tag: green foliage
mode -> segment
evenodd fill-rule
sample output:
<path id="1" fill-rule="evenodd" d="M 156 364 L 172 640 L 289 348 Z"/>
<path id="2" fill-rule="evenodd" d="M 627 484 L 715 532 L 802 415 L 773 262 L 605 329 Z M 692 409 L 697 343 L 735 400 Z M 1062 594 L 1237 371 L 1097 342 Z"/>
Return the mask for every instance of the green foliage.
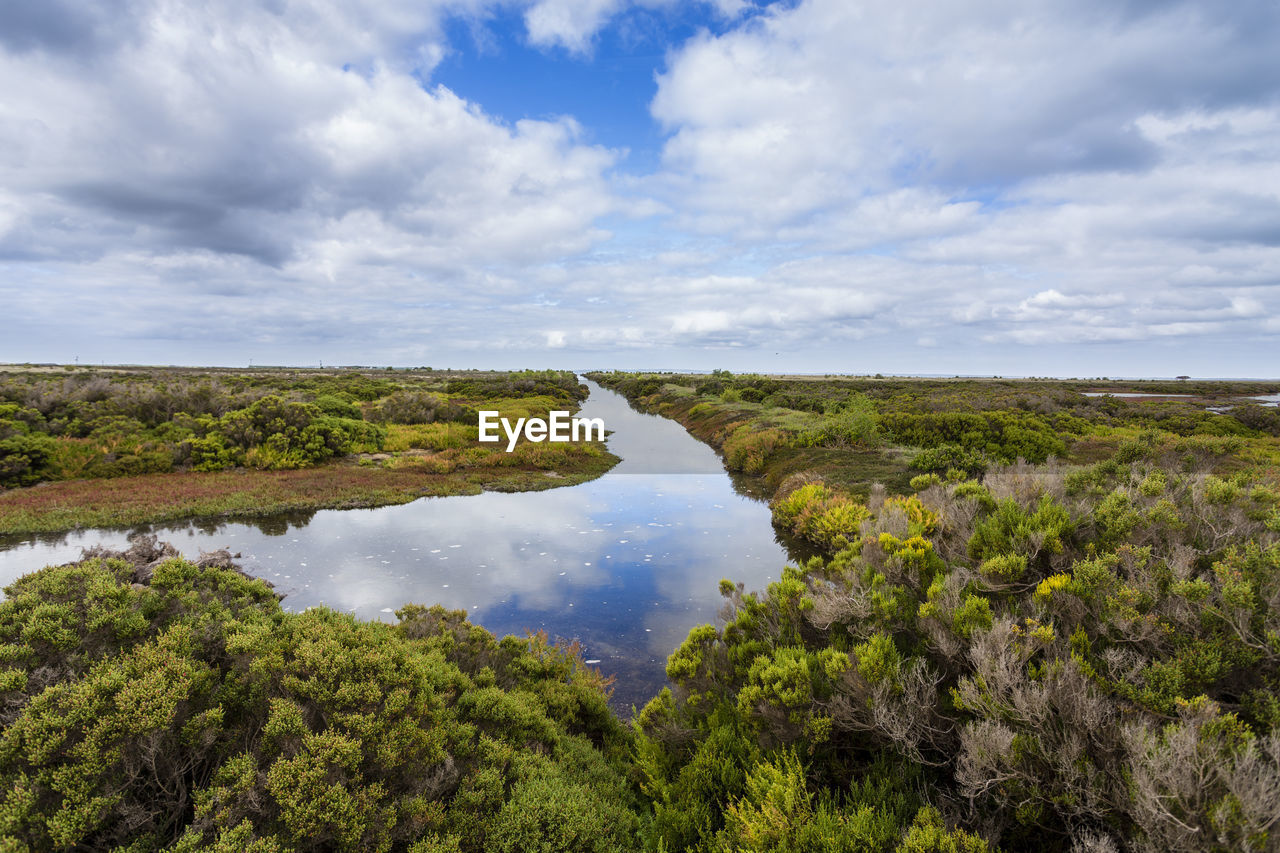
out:
<path id="1" fill-rule="evenodd" d="M 301 468 L 356 451 L 380 450 L 386 434 L 381 428 L 363 421 L 321 414 L 317 406 L 285 401 L 278 397 L 268 395 L 247 408 L 228 413 L 211 430 L 212 444 L 199 452 L 203 470 L 210 470 L 216 458 L 229 455 L 253 467 L 272 469 Z M 220 453 L 224 447 L 229 453 Z"/>
<path id="2" fill-rule="evenodd" d="M 879 419 L 872 401 L 863 395 L 854 395 L 817 420 L 814 424 L 801 432 L 797 438 L 797 443 L 801 446 L 871 446 L 879 441 Z"/>
<path id="3" fill-rule="evenodd" d="M 927 507 L 918 496 L 912 495 L 901 497 L 891 497 L 885 501 L 881 510 L 882 515 L 900 512 L 907 522 L 907 532 L 909 536 L 915 537 L 932 535 L 938 532 L 940 527 L 940 519 L 939 514 Z"/>
<path id="4" fill-rule="evenodd" d="M 794 535 L 827 548 L 834 548 L 858 536 L 862 524 L 873 516 L 866 506 L 846 496 L 835 493 L 822 482 L 805 483 L 774 502 L 772 508 L 774 523 Z"/>
<path id="5" fill-rule="evenodd" d="M 857 482 L 847 450 L 832 447 L 823 464 L 777 477 L 778 462 L 800 448 L 779 448 L 766 466 L 775 527 L 803 539 L 822 553 L 757 595 L 724 581 L 725 623 L 697 628 L 669 662 L 673 688 L 641 711 L 636 723 L 643 791 L 657 802 L 649 849 L 983 851 L 989 850 L 1268 849 L 1280 803 L 1276 750 L 1280 731 L 1280 522 L 1274 447 L 1203 411 L 1203 401 L 1147 403 L 1083 396 L 1059 383 L 836 379 L 752 383 L 715 376 L 721 387 L 764 392 L 769 426 L 797 434 L 856 393 L 873 400 L 883 432 L 915 450 L 914 501 Z M 913 798 L 873 797 L 865 812 L 850 791 L 851 778 L 881 784 L 895 772 L 911 779 Z M 666 376 L 647 395 L 645 406 L 693 414 L 661 389 L 686 382 Z M 816 535 L 835 506 L 859 523 L 850 533 Z M 725 409 L 705 397 L 689 423 L 714 425 Z M 881 829 L 873 838 L 849 830 L 858 815 L 873 815 Z"/>
<path id="6" fill-rule="evenodd" d="M 981 563 L 979 570 L 983 575 L 1003 581 L 1015 581 L 1021 579 L 1027 568 L 1027 558 L 1025 554 L 1000 554 L 986 559 Z"/>
<path id="7" fill-rule="evenodd" d="M 877 633 L 854 649 L 854 656 L 857 661 L 857 670 L 860 676 L 872 685 L 883 683 L 893 685 L 897 685 L 902 665 L 902 659 L 892 639 L 885 634 Z"/>
<path id="8" fill-rule="evenodd" d="M 316 397 L 314 403 L 322 414 L 346 419 L 357 420 L 362 418 L 361 410 L 349 399 L 350 395 L 339 396 L 331 394 L 323 394 Z"/>
<path id="9" fill-rule="evenodd" d="M 746 683 L 737 696 L 739 709 L 747 715 L 769 706 L 787 715 L 791 723 L 799 722 L 801 713 L 807 711 L 813 699 L 813 675 L 810 668 L 810 658 L 803 649 L 784 648 L 775 650 L 771 655 L 761 655 L 754 660 L 749 670 Z"/>
<path id="10" fill-rule="evenodd" d="M 802 485 L 783 497 L 775 499 L 772 508 L 774 523 L 784 528 L 794 527 L 803 512 L 812 505 L 823 503 L 833 496 L 831 490 L 820 481 Z"/>
<path id="11" fill-rule="evenodd" d="M 776 524 L 822 552 L 756 594 L 726 580 L 724 624 L 697 627 L 667 661 L 671 683 L 623 728 L 609 711 L 600 676 L 544 637 L 498 639 L 442 607 L 405 606 L 393 627 L 322 610 L 286 615 L 265 585 L 216 566 L 105 554 L 15 581 L 0 608 L 0 844 L 7 849 L 250 850 L 339 849 L 432 850 L 945 851 L 1115 849 L 1269 849 L 1280 804 L 1280 535 L 1273 448 L 1242 422 L 1182 405 L 1084 397 L 1059 384 L 855 380 L 794 382 L 720 372 L 710 378 L 619 377 L 643 405 L 673 405 L 720 437 L 728 460 L 774 474 L 780 458 L 826 459 L 825 479 L 795 474 L 771 501 Z M 403 386 L 373 388 L 371 397 L 335 382 L 265 402 L 264 387 L 217 412 L 201 409 L 160 429 L 106 386 L 74 386 L 36 403 L 4 407 L 5 440 L 37 434 L 113 446 L 116 460 L 146 458 L 146 442 L 191 441 L 191 458 L 217 463 L 221 452 L 288 462 L 359 437 L 343 421 L 342 402 L 361 400 L 367 413 Z M 841 474 L 860 451 L 841 439 L 803 449 L 794 438 L 828 418 L 869 406 L 893 440 L 921 448 L 920 495 L 893 498 Z M 530 374 L 507 383 L 530 407 L 575 392 L 556 375 Z M 425 390 L 468 404 L 505 398 L 479 377 Z M 247 446 L 220 429 L 225 417 L 244 436 L 268 408 L 280 422 Z M 397 441 L 423 443 L 449 424 L 391 424 Z M 1080 452 L 1075 465 L 998 465 L 1063 453 Z M 74 452 L 61 454 L 59 471 L 78 465 Z"/>
<path id="12" fill-rule="evenodd" d="M 992 628 L 993 618 L 990 602 L 985 598 L 978 595 L 970 594 L 965 596 L 963 602 L 953 615 L 952 620 L 952 626 L 956 635 L 965 639 L 970 639 L 976 631 L 984 631 Z"/>
<path id="13" fill-rule="evenodd" d="M 977 524 L 967 544 L 969 557 L 980 560 L 1012 554 L 1023 554 L 1028 561 L 1042 560 L 1063 553 L 1074 526 L 1069 513 L 1049 496 L 1044 495 L 1033 511 L 1024 508 L 1011 498 L 999 501 L 992 512 Z"/>
<path id="14" fill-rule="evenodd" d="M 499 641 L 466 623 L 463 613 L 407 607 L 401 627 L 363 622 L 323 609 L 283 614 L 268 586 L 227 569 L 131 554 L 35 572 L 9 587 L 0 609 L 0 645 L 6 656 L 4 725 L 0 743 L 0 835 L 32 849 L 319 850 L 414 849 L 590 851 L 633 850 L 640 822 L 621 766 L 626 733 L 608 712 L 600 685 L 573 654 L 536 639 Z M 489 687 L 472 680 L 477 655 L 486 656 Z"/>
<path id="15" fill-rule="evenodd" d="M 967 449 L 959 444 L 942 444 L 922 450 L 913 457 L 910 464 L 912 469 L 935 474 L 958 470 L 970 475 L 980 474 L 987 469 L 988 461 L 981 452 Z"/>
<path id="16" fill-rule="evenodd" d="M 980 837 L 960 829 L 948 831 L 938 811 L 930 806 L 920 810 L 902 842 L 898 847 L 896 853 L 988 853 L 990 846 Z"/>
<path id="17" fill-rule="evenodd" d="M 382 399 L 373 411 L 373 419 L 379 422 L 399 424 L 426 424 L 438 422 L 476 423 L 477 415 L 475 410 L 467 406 L 451 402 L 440 393 L 416 391 L 401 391 Z"/>
<path id="18" fill-rule="evenodd" d="M 724 443 L 723 450 L 726 467 L 731 470 L 754 474 L 762 472 L 771 455 L 778 449 L 789 446 L 789 440 L 784 432 L 774 429 L 756 430 L 745 426 L 737 429 Z"/>
<path id="19" fill-rule="evenodd" d="M 210 472 L 241 466 L 273 470 L 307 468 L 350 454 L 382 452 L 387 442 L 386 426 L 453 424 L 474 430 L 478 402 L 526 415 L 574 405 L 585 397 L 585 389 L 570 372 L 542 371 L 471 375 L 446 381 L 433 373 L 397 375 L 395 380 L 344 371 L 332 375 L 273 370 L 244 373 L 154 368 L 78 376 L 56 381 L 37 373 L 8 372 L 0 380 L 0 488 L 22 487 L 48 480 L 116 477 L 174 471 Z M 475 444 L 474 434 L 464 444 Z"/>
<path id="20" fill-rule="evenodd" d="M 843 853 L 853 851 L 889 849 L 897 839 L 902 818 L 901 796 L 895 796 L 879 777 L 864 786 L 855 785 L 848 795 L 840 796 L 824 791 L 816 795 L 808 789 L 804 771 L 795 752 L 787 749 L 771 760 L 758 762 L 749 774 L 744 795 L 733 803 L 727 811 L 725 828 L 717 835 L 713 849 L 727 853 L 810 853 Z"/>
<path id="21" fill-rule="evenodd" d="M 1101 489 L 1087 488 L 1068 500 L 1062 474 L 1020 468 L 987 476 L 991 487 L 972 482 L 929 492 L 930 500 L 888 499 L 861 534 L 830 557 L 788 572 L 760 598 L 723 585 L 733 609 L 724 628 L 700 627 L 681 652 L 693 664 L 670 670 L 676 689 L 642 725 L 649 737 L 671 745 L 663 771 L 673 778 L 689 753 L 674 745 L 717 735 L 749 738 L 762 757 L 746 767 L 742 788 L 696 809 L 709 826 L 724 823 L 710 843 L 706 831 L 679 836 L 693 849 L 844 849 L 838 783 L 869 759 L 929 770 L 927 787 L 943 802 L 966 797 L 1005 828 L 989 835 L 991 824 L 948 826 L 933 809 L 896 817 L 890 838 L 876 849 L 933 850 L 1068 849 L 1081 824 L 1123 842 L 1185 832 L 1157 806 L 1176 800 L 1180 822 L 1256 845 L 1280 803 L 1269 793 L 1280 780 L 1259 747 L 1280 722 L 1280 545 L 1264 525 L 1274 490 L 1242 478 L 1193 478 L 1145 462 L 1093 469 Z M 773 508 L 791 525 L 838 495 L 824 483 L 795 485 Z M 1190 708 L 1206 715 L 1189 742 L 1186 723 L 1151 747 L 1143 738 Z M 1176 780 L 1191 760 L 1208 786 L 1204 795 Z M 1247 786 L 1247 796 L 1228 795 L 1230 784 Z"/>
<path id="22" fill-rule="evenodd" d="M 566 779 L 563 773 L 549 774 L 518 782 L 487 830 L 489 839 L 485 849 L 505 853 L 624 853 L 633 849 L 634 838 L 639 822 L 636 814 L 620 802 L 610 797 L 615 791 L 601 790 L 582 782 Z"/>
<path id="23" fill-rule="evenodd" d="M 57 443 L 48 436 L 37 434 L 26 434 L 0 439 L 0 486 L 9 487 L 30 485 L 43 479 L 49 468 Z"/>
<path id="24" fill-rule="evenodd" d="M 884 414 L 881 424 L 900 442 L 926 448 L 939 449 L 946 448 L 945 453 L 961 462 L 950 467 L 973 469 L 982 455 L 1008 462 L 1021 458 L 1031 462 L 1043 462 L 1050 456 L 1060 456 L 1066 451 L 1066 445 L 1056 430 L 1038 416 L 1018 411 L 986 411 L 979 413 L 953 411 L 920 413 L 897 411 Z M 933 456 L 925 456 L 926 463 L 920 463 L 919 470 L 938 470 L 939 465 Z"/>
<path id="25" fill-rule="evenodd" d="M 936 473 L 931 473 L 927 474 L 923 474 L 912 477 L 910 481 L 910 487 L 916 491 L 921 491 L 933 485 L 938 485 L 943 482 L 942 478 Z"/>

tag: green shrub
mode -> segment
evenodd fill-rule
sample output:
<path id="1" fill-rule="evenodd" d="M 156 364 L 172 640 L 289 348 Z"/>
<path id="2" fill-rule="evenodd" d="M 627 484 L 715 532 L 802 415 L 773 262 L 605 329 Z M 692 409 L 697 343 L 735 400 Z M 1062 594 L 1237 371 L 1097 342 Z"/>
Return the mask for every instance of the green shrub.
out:
<path id="1" fill-rule="evenodd" d="M 48 436 L 40 434 L 16 435 L 0 440 L 0 486 L 11 487 L 30 485 L 43 479 L 56 453 L 56 441 Z"/>
<path id="2" fill-rule="evenodd" d="M 910 479 L 909 484 L 914 491 L 921 491 L 933 485 L 941 484 L 944 480 L 936 473 L 929 473 L 914 476 Z"/>
<path id="3" fill-rule="evenodd" d="M 879 443 L 878 417 L 873 403 L 864 396 L 856 394 L 834 411 L 824 415 L 815 423 L 801 431 L 797 438 L 797 445 L 802 446 L 873 446 Z"/>
<path id="4" fill-rule="evenodd" d="M 984 456 L 979 452 L 968 450 L 957 444 L 945 444 L 922 450 L 915 454 L 910 463 L 912 469 L 936 474 L 941 473 L 948 473 L 952 470 L 962 471 L 971 476 L 978 475 L 986 470 L 988 463 Z"/>
<path id="5" fill-rule="evenodd" d="M 39 849 L 313 850 L 406 849 L 421 842 L 462 853 L 486 850 L 634 850 L 639 822 L 622 769 L 627 734 L 608 711 L 600 682 L 572 653 L 537 638 L 498 640 L 444 609 L 405 608 L 400 626 L 363 622 L 322 608 L 283 614 L 269 586 L 228 569 L 200 566 L 139 549 L 27 575 L 8 588 L 0 609 L 4 729 L 0 733 L 0 829 L 6 845 Z"/>
<path id="6" fill-rule="evenodd" d="M 774 429 L 757 430 L 749 426 L 741 426 L 725 441 L 723 448 L 726 468 L 752 474 L 757 474 L 762 472 L 772 454 L 778 449 L 789 446 L 789 440 L 784 432 Z"/>

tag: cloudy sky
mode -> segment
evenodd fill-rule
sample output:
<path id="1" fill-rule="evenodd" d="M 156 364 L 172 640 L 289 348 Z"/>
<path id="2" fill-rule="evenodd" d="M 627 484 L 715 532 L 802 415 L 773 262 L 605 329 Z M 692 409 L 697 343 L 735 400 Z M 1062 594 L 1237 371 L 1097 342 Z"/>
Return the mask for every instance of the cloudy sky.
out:
<path id="1" fill-rule="evenodd" d="M 828 372 L 1280 376 L 1280 5 L 1273 0 L 1005 0 L 754 3 L 743 0 L 238 0 L 204 5 L 172 0 L 7 0 L 0 12 L 0 361 L 669 368 Z"/>

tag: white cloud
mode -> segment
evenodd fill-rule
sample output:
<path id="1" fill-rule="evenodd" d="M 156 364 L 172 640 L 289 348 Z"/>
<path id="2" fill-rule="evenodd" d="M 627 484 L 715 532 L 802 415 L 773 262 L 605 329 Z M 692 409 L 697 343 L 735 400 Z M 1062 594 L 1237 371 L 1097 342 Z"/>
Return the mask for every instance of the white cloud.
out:
<path id="1" fill-rule="evenodd" d="M 535 45 L 546 46 L 561 46 L 574 53 L 585 53 L 589 49 L 591 37 L 624 5 L 623 0 L 540 0 L 525 12 L 525 21 L 530 41 Z"/>
<path id="2" fill-rule="evenodd" d="M 1271 56 L 1280 13 L 1262 3 L 1232 9 L 1190 1 L 1153 6 L 1051 3 L 1030 7 L 1007 0 L 987 0 L 945 7 L 915 2 L 873 8 L 830 0 L 812 0 L 774 10 L 718 37 L 704 33 L 674 53 L 650 109 L 668 130 L 663 173 L 653 184 L 683 225 L 749 247 L 789 244 L 792 252 L 826 258 L 811 264 L 845 276 L 830 291 L 854 300 L 886 289 L 873 310 L 884 337 L 909 315 L 931 341 L 960 341 L 965 334 L 995 343 L 1138 341 L 1159 337 L 1250 339 L 1280 307 L 1280 74 Z M 812 296 L 775 276 L 795 323 Z M 842 321 L 819 311 L 808 316 L 818 339 Z M 877 286 L 865 273 L 877 268 L 891 275 Z M 896 260 L 873 264 L 867 254 Z"/>
<path id="3" fill-rule="evenodd" d="M 136 4 L 132 30 L 88 53 L 0 48 L 0 80 L 8 81 L 0 119 L 0 253 L 11 257 L 86 264 L 126 256 L 198 258 L 204 271 L 187 279 L 191 287 L 241 267 L 235 256 L 256 259 L 294 282 L 332 283 L 337 298 L 358 281 L 363 289 L 378 286 L 379 270 L 394 265 L 397 273 L 386 287 L 430 290 L 495 265 L 537 263 L 581 251 L 608 237 L 594 222 L 617 207 L 605 175 L 617 158 L 613 152 L 583 143 L 573 119 L 504 124 L 442 87 L 423 89 L 415 75 L 427 74 L 443 49 L 437 21 L 444 4 L 384 3 L 368 9 L 328 2 L 201 7 L 158 0 Z M 434 283 L 405 283 L 421 273 Z"/>
<path id="4" fill-rule="evenodd" d="M 449 49 L 440 20 L 453 13 L 481 21 L 497 8 L 524 17 L 528 41 L 588 74 L 600 31 L 636 15 L 678 14 L 670 0 L 401 1 L 275 0 L 206 8 L 169 0 L 143 0 L 77 16 L 65 0 L 51 0 L 20 27 L 0 16 L 0 300 L 19 322 L 0 358 L 52 357 L 85 339 L 132 346 L 129 359 L 188 360 L 296 359 L 315 351 L 328 361 L 454 364 L 586 359 L 638 366 L 704 367 L 705 352 L 743 355 L 734 367 L 812 369 L 860 364 L 886 371 L 995 367 L 1038 372 L 1105 359 L 1193 355 L 1207 364 L 1249 363 L 1280 339 L 1280 70 L 1272 58 L 1280 10 L 1259 0 L 1235 4 L 979 0 L 942 7 L 913 0 L 890 7 L 817 0 L 757 9 L 733 0 L 701 4 L 720 16 L 716 29 L 671 47 L 650 111 L 667 134 L 656 174 L 626 175 L 623 154 L 590 144 L 593 116 L 507 123 L 429 79 Z"/>

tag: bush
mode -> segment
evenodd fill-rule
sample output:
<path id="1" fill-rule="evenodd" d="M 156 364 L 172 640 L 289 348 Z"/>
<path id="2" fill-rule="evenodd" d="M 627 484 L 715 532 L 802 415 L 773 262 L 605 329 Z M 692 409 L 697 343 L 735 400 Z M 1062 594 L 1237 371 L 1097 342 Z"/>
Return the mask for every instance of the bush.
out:
<path id="1" fill-rule="evenodd" d="M 800 446 L 874 446 L 879 441 L 878 417 L 871 401 L 863 395 L 855 395 L 833 412 L 822 417 L 811 427 L 804 429 L 796 439 Z"/>
<path id="2" fill-rule="evenodd" d="M 751 474 L 757 474 L 763 471 L 770 457 L 776 450 L 789 446 L 788 436 L 780 430 L 770 429 L 757 430 L 749 426 L 741 426 L 724 442 L 723 449 L 726 467 L 734 471 L 740 471 Z"/>
<path id="3" fill-rule="evenodd" d="M 407 606 L 399 626 L 363 622 L 322 608 L 287 615 L 267 585 L 211 563 L 201 568 L 153 545 L 122 554 L 103 553 L 85 562 L 29 574 L 8 588 L 0 610 L 0 647 L 5 650 L 0 758 L 0 828 L 6 848 L 227 850 L 446 849 L 461 853 L 488 850 L 634 850 L 639 822 L 621 764 L 628 737 L 607 709 L 600 682 L 573 653 L 537 638 L 496 640 L 458 612 Z"/>
<path id="4" fill-rule="evenodd" d="M 937 474 L 945 474 L 951 470 L 959 470 L 970 476 L 980 475 L 986 470 L 988 463 L 986 459 L 981 453 L 969 450 L 959 444 L 945 444 L 919 451 L 911 460 L 910 467 L 915 470 Z"/>
<path id="5" fill-rule="evenodd" d="M 772 505 L 773 520 L 775 525 L 791 534 L 827 549 L 834 549 L 857 537 L 863 523 L 873 516 L 867 507 L 846 496 L 835 493 L 822 482 L 808 482 L 786 493 L 784 497 L 775 499 Z"/>
<path id="6" fill-rule="evenodd" d="M 8 488 L 30 485 L 44 478 L 56 453 L 56 443 L 54 439 L 40 434 L 17 435 L 0 441 L 0 486 Z"/>
<path id="7" fill-rule="evenodd" d="M 373 413 L 372 419 L 379 422 L 401 424 L 425 424 L 455 419 L 462 412 L 462 407 L 451 404 L 441 395 L 428 392 L 408 392 L 402 391 L 387 397 L 379 402 Z"/>
<path id="8" fill-rule="evenodd" d="M 358 420 L 362 418 L 361 410 L 348 399 L 332 395 L 320 395 L 315 399 L 314 404 L 323 414 L 347 419 Z"/>

